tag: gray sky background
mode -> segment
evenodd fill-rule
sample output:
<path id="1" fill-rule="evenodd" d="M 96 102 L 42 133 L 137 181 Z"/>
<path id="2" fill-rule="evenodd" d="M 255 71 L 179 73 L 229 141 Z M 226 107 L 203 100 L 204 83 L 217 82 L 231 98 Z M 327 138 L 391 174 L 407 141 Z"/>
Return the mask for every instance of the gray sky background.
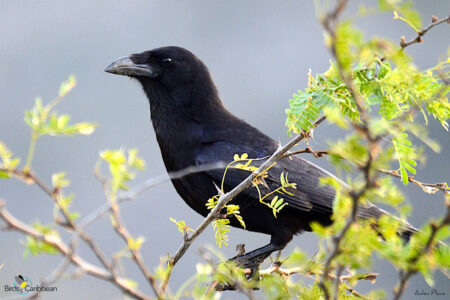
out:
<path id="1" fill-rule="evenodd" d="M 86 214 L 104 202 L 100 185 L 95 180 L 92 171 L 100 150 L 110 148 L 137 147 L 147 163 L 147 171 L 140 173 L 135 183 L 166 173 L 149 119 L 148 103 L 138 84 L 123 77 L 103 73 L 105 66 L 118 57 L 166 45 L 177 45 L 191 50 L 209 67 L 225 104 L 231 111 L 274 138 L 287 141 L 284 111 L 292 94 L 306 86 L 308 68 L 317 73 L 326 71 L 330 57 L 324 45 L 321 28 L 316 18 L 312 1 L 119 1 L 115 0 L 83 1 L 14 1 L 0 0 L 0 138 L 18 156 L 25 158 L 29 141 L 29 129 L 23 121 L 23 112 L 33 106 L 35 96 L 39 95 L 48 103 L 57 93 L 60 83 L 73 73 L 77 76 L 78 85 L 57 110 L 70 114 L 73 121 L 95 121 L 101 125 L 92 136 L 60 138 L 44 137 L 38 141 L 33 168 L 49 185 L 52 173 L 66 171 L 73 184 L 66 191 L 76 193 L 73 210 Z M 137 201 L 122 205 L 123 218 L 134 236 L 144 235 L 148 239 L 141 249 L 148 266 L 158 265 L 160 256 L 175 252 L 181 241 L 180 234 L 169 218 L 182 219 L 194 228 L 203 219 L 186 206 L 169 182 L 145 192 Z M 12 284 L 16 274 L 24 274 L 36 282 L 57 266 L 60 258 L 51 256 L 23 258 L 20 242 L 24 237 L 15 233 L 0 232 L 0 262 L 6 265 L 0 272 L 0 285 Z M 39 218 L 43 223 L 51 222 L 52 202 L 38 188 L 13 180 L 0 180 L 0 198 L 6 199 L 8 210 L 29 223 Z M 110 284 L 86 276 L 78 280 L 62 280 L 57 283 L 59 293 L 42 295 L 44 299 L 121 299 L 121 293 Z M 424 38 L 424 43 L 407 48 L 420 68 L 432 67 L 445 53 L 449 44 L 449 27 L 444 25 L 430 31 Z M 397 41 L 402 34 L 411 39 L 415 34 L 406 24 L 392 18 L 391 14 L 372 16 L 357 22 L 369 36 L 385 36 Z M 405 191 L 415 210 L 409 221 L 418 226 L 443 213 L 444 206 L 440 196 L 427 196 L 411 185 Z M 177 287 L 195 272 L 195 264 L 201 260 L 196 249 L 204 243 L 214 244 L 213 230 L 209 227 L 174 270 L 172 285 Z M 425 165 L 420 165 L 418 178 L 428 182 L 448 181 L 450 161 L 449 153 L 434 154 L 427 150 L 429 159 Z M 89 228 L 89 232 L 109 255 L 125 247 L 112 230 L 106 219 Z M 264 245 L 270 240 L 268 236 L 232 229 L 230 236 L 230 247 L 221 250 L 230 258 L 234 253 L 234 245 L 244 242 L 248 250 Z M 415 1 L 425 23 L 434 15 L 442 18 L 450 13 L 450 2 L 445 0 Z M 381 273 L 374 287 L 386 290 L 389 296 L 397 278 L 394 268 L 385 263 L 376 262 L 372 270 Z M 294 238 L 285 254 L 297 246 L 311 254 L 316 251 L 316 237 L 308 233 Z M 326 142 L 335 139 L 339 132 L 330 125 L 325 124 L 316 131 L 316 148 L 326 147 Z M 404 299 L 423 299 L 413 294 L 416 289 L 427 291 L 431 288 L 417 275 L 411 282 Z M 444 149 L 449 149 L 450 143 L 447 133 L 434 123 L 429 127 Z M 450 296 L 450 281 L 440 274 L 436 274 L 436 289 Z M 142 290 L 149 291 L 137 270 L 126 261 L 130 276 L 137 279 Z M 95 259 L 84 246 L 79 253 L 96 263 Z M 331 170 L 326 159 L 313 161 Z M 235 293 L 223 293 L 223 299 L 235 299 Z M 372 288 L 369 283 L 360 285 L 362 291 Z M 9 296 L 1 288 L 0 298 Z"/>

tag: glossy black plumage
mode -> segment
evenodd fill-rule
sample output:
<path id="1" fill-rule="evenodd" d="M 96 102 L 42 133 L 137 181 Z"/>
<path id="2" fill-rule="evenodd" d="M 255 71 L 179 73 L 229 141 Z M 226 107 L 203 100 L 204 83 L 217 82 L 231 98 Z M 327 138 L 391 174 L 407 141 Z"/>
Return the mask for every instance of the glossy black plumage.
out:
<path id="1" fill-rule="evenodd" d="M 111 64 L 105 71 L 116 74 L 131 76 L 140 82 L 150 102 L 151 118 L 163 159 L 168 172 L 177 171 L 188 167 L 220 162 L 229 163 L 235 154 L 247 153 L 250 158 L 262 158 L 270 156 L 277 149 L 277 143 L 257 129 L 227 111 L 223 105 L 207 68 L 196 56 L 187 50 L 177 47 L 164 47 L 129 56 Z M 332 188 L 319 185 L 319 178 L 332 175 L 310 162 L 298 157 L 283 159 L 269 171 L 269 176 L 265 180 L 268 186 L 272 190 L 280 186 L 280 172 L 287 173 L 290 182 L 297 182 L 297 189 L 290 189 L 294 196 L 282 196 L 288 204 L 275 218 L 271 209 L 258 202 L 258 195 L 254 187 L 247 189 L 232 201 L 239 205 L 241 214 L 249 230 L 269 234 L 272 242 L 246 258 L 252 259 L 261 254 L 265 257 L 273 251 L 283 248 L 292 238 L 294 234 L 310 229 L 310 221 L 317 221 L 325 225 L 330 224 L 334 195 Z M 217 193 L 214 183 L 220 187 L 224 169 L 218 169 L 199 173 L 194 173 L 172 181 L 178 193 L 189 206 L 203 216 L 207 215 L 206 200 Z M 226 174 L 225 189 L 230 190 L 246 178 L 249 173 L 241 170 L 231 170 Z M 372 205 L 359 209 L 358 216 L 365 218 L 377 218 L 385 212 Z M 231 225 L 241 228 L 240 224 L 232 216 Z M 268 188 L 260 187 L 267 192 Z"/>

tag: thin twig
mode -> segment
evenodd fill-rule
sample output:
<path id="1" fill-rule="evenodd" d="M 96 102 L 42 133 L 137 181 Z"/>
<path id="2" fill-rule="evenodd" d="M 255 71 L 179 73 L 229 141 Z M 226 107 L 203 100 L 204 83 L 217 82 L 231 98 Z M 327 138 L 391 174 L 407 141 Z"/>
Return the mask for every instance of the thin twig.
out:
<path id="1" fill-rule="evenodd" d="M 446 182 L 432 183 L 428 183 L 417 180 L 413 176 L 409 176 L 408 179 L 409 182 L 414 184 L 421 188 L 425 193 L 432 194 L 440 190 L 445 194 L 450 192 L 450 188 Z M 299 154 L 308 153 L 313 155 L 314 157 L 319 158 L 330 154 L 330 150 L 314 150 L 310 147 L 305 147 L 307 148 L 295 151 L 286 153 L 283 158 L 291 157 Z M 401 176 L 397 170 L 393 170 L 377 169 L 378 172 L 398 178 L 401 178 Z M 353 162 L 357 163 L 360 167 L 364 167 L 361 162 L 353 161 Z M 347 159 L 343 156 L 339 156 L 341 159 Z M 334 156 L 339 154 L 333 153 Z"/>
<path id="2" fill-rule="evenodd" d="M 318 158 L 323 157 L 329 154 L 329 151 L 327 150 L 314 150 L 309 146 L 304 149 L 299 150 L 291 152 L 286 153 L 283 157 L 284 158 L 289 157 L 300 154 L 307 153 L 311 154 L 316 158 Z"/>
<path id="3" fill-rule="evenodd" d="M 30 171 L 22 170 L 7 170 L 12 174 L 18 178 L 28 183 L 34 183 L 52 199 L 65 219 L 63 224 L 58 223 L 72 230 L 81 237 L 81 238 L 91 249 L 102 264 L 106 269 L 111 270 L 111 265 L 106 258 L 103 252 L 100 248 L 88 234 L 81 228 L 70 218 L 69 213 L 62 205 L 60 200 L 61 198 L 61 194 L 58 188 L 53 189 L 49 187 L 35 174 Z"/>
<path id="4" fill-rule="evenodd" d="M 413 44 L 418 43 L 422 43 L 423 41 L 422 37 L 431 29 L 434 27 L 444 23 L 450 23 L 450 15 L 446 17 L 441 19 L 437 19 L 434 15 L 432 18 L 432 21 L 428 26 L 423 29 L 418 31 L 416 37 L 407 42 L 403 36 L 401 37 L 400 44 L 401 48 L 403 49 Z"/>
<path id="5" fill-rule="evenodd" d="M 442 182 L 444 183 L 427 183 L 419 181 L 413 178 L 413 176 L 409 176 L 408 179 L 409 182 L 414 184 L 418 186 L 425 192 L 429 194 L 432 194 L 439 190 L 443 192 L 444 194 L 449 193 L 449 188 L 447 184 L 448 183 Z M 389 170 L 379 169 L 378 172 L 389 175 L 394 177 L 401 178 L 401 176 L 397 170 Z"/>
<path id="6" fill-rule="evenodd" d="M 216 163 L 212 164 L 208 164 L 197 166 L 191 166 L 181 170 L 167 174 L 160 175 L 149 179 L 131 189 L 127 192 L 118 195 L 117 203 L 135 200 L 141 193 L 154 187 L 169 181 L 172 179 L 177 179 L 185 176 L 191 174 L 213 170 L 219 168 L 224 167 L 225 163 Z M 79 227 L 84 229 L 85 228 L 94 222 L 100 219 L 105 215 L 111 210 L 112 204 L 110 201 L 107 201 L 89 214 L 81 219 L 79 222 Z M 102 185 L 107 184 L 101 176 L 96 172 L 94 173 Z M 104 188 L 105 192 L 108 189 Z"/>
<path id="7" fill-rule="evenodd" d="M 154 292 L 159 299 L 161 296 L 159 289 L 158 289 L 156 280 L 152 274 L 151 274 L 146 266 L 144 261 L 141 255 L 139 250 L 133 247 L 129 247 L 132 238 L 120 217 L 119 208 L 118 204 L 114 204 L 112 208 L 113 227 L 116 231 L 124 240 L 127 245 L 130 252 L 132 256 L 133 261 L 137 264 L 142 273 L 149 283 Z"/>
<path id="8" fill-rule="evenodd" d="M 55 269 L 49 277 L 41 280 L 40 286 L 49 286 L 59 280 L 70 265 L 72 259 L 71 256 L 73 255 L 75 248 L 74 250 L 74 245 L 73 243 L 70 247 L 70 253 L 68 257 L 64 256 L 57 268 Z M 32 299 L 37 299 L 40 295 L 40 291 L 38 291 L 28 296 L 27 298 Z"/>

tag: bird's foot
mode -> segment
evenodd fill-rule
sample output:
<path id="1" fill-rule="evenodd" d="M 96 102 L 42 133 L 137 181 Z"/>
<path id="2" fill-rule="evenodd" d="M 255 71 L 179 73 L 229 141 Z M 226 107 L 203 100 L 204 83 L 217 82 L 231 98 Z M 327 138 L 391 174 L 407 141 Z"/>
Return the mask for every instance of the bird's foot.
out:
<path id="1" fill-rule="evenodd" d="M 248 281 L 252 280 L 256 283 L 260 280 L 259 272 L 260 266 L 264 261 L 275 249 L 266 249 L 267 246 L 250 252 L 245 254 L 245 247 L 242 243 L 235 248 L 238 252 L 236 256 L 228 260 L 229 261 L 234 263 L 239 268 L 243 269 L 245 275 Z M 219 284 L 216 286 L 216 290 L 236 290 L 235 284 L 228 284 Z M 256 284 L 254 289 L 258 289 Z"/>

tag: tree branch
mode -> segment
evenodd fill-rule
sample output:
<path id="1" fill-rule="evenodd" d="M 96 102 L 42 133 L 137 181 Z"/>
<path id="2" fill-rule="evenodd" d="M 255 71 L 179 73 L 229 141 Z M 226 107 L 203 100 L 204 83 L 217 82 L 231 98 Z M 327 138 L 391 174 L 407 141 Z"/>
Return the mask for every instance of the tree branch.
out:
<path id="1" fill-rule="evenodd" d="M 113 227 L 116 231 L 123 239 L 127 245 L 129 250 L 132 255 L 132 258 L 141 271 L 142 273 L 149 283 L 153 291 L 157 296 L 158 298 L 162 298 L 160 292 L 157 286 L 156 280 L 153 275 L 149 272 L 141 255 L 139 250 L 133 247 L 130 247 L 130 242 L 132 238 L 130 234 L 121 220 L 118 205 L 117 203 L 112 206 Z"/>
<path id="2" fill-rule="evenodd" d="M 107 281 L 110 281 L 125 293 L 138 299 L 151 299 L 149 297 L 139 290 L 128 285 L 126 279 L 116 276 L 109 271 L 98 267 L 86 261 L 82 258 L 71 251 L 70 247 L 57 237 L 44 235 L 27 224 L 24 223 L 12 216 L 5 207 L 5 203 L 2 199 L 0 202 L 0 216 L 5 222 L 7 226 L 6 230 L 14 230 L 30 236 L 36 239 L 44 242 L 52 246 L 61 254 L 69 259 L 72 264 L 82 270 L 82 272 Z"/>
<path id="3" fill-rule="evenodd" d="M 371 170 L 373 161 L 377 154 L 377 146 L 379 139 L 372 136 L 369 128 L 370 116 L 366 108 L 363 100 L 354 85 L 351 75 L 346 73 L 343 67 L 336 49 L 336 40 L 337 38 L 336 31 L 340 16 L 349 0 L 339 0 L 335 8 L 329 12 L 321 21 L 324 28 L 331 38 L 329 48 L 332 55 L 336 62 L 338 72 L 342 80 L 347 87 L 355 103 L 360 115 L 361 123 L 351 122 L 356 131 L 362 134 L 367 141 L 368 145 L 368 156 L 367 160 L 361 168 L 365 179 L 365 185 L 360 191 L 349 191 L 349 195 L 352 200 L 352 207 L 350 217 L 339 234 L 333 238 L 334 247 L 326 260 L 323 273 L 319 285 L 323 291 L 325 299 L 329 300 L 332 297 L 325 283 L 330 279 L 329 274 L 331 270 L 331 265 L 334 260 L 341 252 L 340 246 L 343 239 L 350 228 L 357 221 L 357 211 L 360 200 L 368 190 L 372 188 L 374 184 L 375 176 L 371 176 Z M 336 299 L 339 288 L 338 280 L 335 285 L 334 299 Z M 342 266 L 337 269 L 342 271 Z"/>
<path id="4" fill-rule="evenodd" d="M 431 228 L 431 232 L 424 247 L 420 250 L 416 254 L 410 261 L 411 265 L 414 265 L 420 258 L 431 250 L 431 247 L 438 231 L 442 228 L 450 224 L 450 203 L 447 203 L 447 211 L 445 216 L 441 222 L 437 224 L 433 222 L 430 223 Z M 400 278 L 398 286 L 394 290 L 394 300 L 399 300 L 401 297 L 407 285 L 408 280 L 415 274 L 419 271 L 413 266 L 407 270 L 403 270 L 398 273 Z"/>
<path id="5" fill-rule="evenodd" d="M 291 152 L 286 153 L 283 157 L 283 158 L 290 157 L 296 155 L 305 153 L 309 153 L 313 155 L 316 159 L 317 158 L 323 157 L 329 154 L 329 151 L 327 150 L 314 150 L 309 146 L 304 149 L 299 150 Z"/>
<path id="6" fill-rule="evenodd" d="M 29 184 L 34 183 L 52 199 L 57 207 L 64 217 L 66 223 L 61 223 L 61 221 L 56 220 L 59 224 L 76 232 L 86 243 L 91 249 L 105 268 L 111 270 L 111 265 L 106 258 L 102 251 L 98 246 L 87 233 L 74 222 L 72 220 L 69 215 L 68 211 L 62 207 L 60 200 L 61 195 L 59 189 L 53 189 L 49 187 L 35 174 L 30 171 L 22 170 L 12 170 L 6 169 L 5 171 L 11 174 Z"/>
<path id="7" fill-rule="evenodd" d="M 400 44 L 401 48 L 403 49 L 413 44 L 418 43 L 422 43 L 423 41 L 422 37 L 432 28 L 441 24 L 446 23 L 450 24 L 450 15 L 446 17 L 441 19 L 439 19 L 433 15 L 432 20 L 432 21 L 428 26 L 421 30 L 417 32 L 417 36 L 414 38 L 407 42 L 406 41 L 404 36 L 401 37 Z"/>

